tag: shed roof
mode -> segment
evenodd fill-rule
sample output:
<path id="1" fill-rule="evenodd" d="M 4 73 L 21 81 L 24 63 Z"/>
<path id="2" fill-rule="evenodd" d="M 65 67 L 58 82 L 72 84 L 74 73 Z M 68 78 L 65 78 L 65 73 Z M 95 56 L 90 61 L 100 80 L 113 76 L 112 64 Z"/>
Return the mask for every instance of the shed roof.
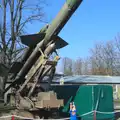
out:
<path id="1" fill-rule="evenodd" d="M 64 81 L 64 83 L 77 83 L 81 84 L 79 83 L 84 84 L 84 83 L 87 84 L 96 84 L 94 83 L 99 84 L 120 84 L 120 76 L 105 76 L 91 75 L 72 75 L 74 76 L 70 76 L 62 77 L 62 78 Z M 58 77 L 55 81 L 55 77 L 53 81 L 56 82 L 60 82 L 60 80 L 61 78 L 58 79 Z"/>

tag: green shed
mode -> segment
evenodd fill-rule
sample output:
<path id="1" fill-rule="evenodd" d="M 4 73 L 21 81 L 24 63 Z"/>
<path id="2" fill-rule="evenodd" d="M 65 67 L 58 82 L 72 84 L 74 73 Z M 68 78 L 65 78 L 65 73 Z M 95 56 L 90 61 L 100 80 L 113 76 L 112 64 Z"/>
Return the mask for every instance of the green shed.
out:
<path id="1" fill-rule="evenodd" d="M 58 97 L 59 98 L 64 99 L 64 105 L 66 105 L 62 108 L 62 112 L 68 113 L 69 111 L 69 103 L 73 100 L 76 106 L 77 111 L 77 115 L 83 120 L 94 120 L 95 117 L 96 119 L 97 120 L 113 120 L 115 119 L 114 112 L 113 95 L 113 91 L 112 86 L 106 85 L 86 85 L 80 86 L 76 85 L 72 86 L 63 85 L 61 86 L 55 86 L 51 88 L 57 93 Z M 97 112 L 94 112 L 95 111 Z"/>

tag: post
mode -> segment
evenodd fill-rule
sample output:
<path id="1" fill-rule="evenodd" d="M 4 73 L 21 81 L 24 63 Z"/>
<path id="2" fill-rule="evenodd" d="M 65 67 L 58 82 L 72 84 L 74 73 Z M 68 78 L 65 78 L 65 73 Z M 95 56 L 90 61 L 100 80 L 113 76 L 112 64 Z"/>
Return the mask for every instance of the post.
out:
<path id="1" fill-rule="evenodd" d="M 96 120 L 96 110 L 94 110 L 94 120 Z"/>
<path id="2" fill-rule="evenodd" d="M 14 117 L 14 116 L 13 114 L 11 120 L 15 120 Z"/>

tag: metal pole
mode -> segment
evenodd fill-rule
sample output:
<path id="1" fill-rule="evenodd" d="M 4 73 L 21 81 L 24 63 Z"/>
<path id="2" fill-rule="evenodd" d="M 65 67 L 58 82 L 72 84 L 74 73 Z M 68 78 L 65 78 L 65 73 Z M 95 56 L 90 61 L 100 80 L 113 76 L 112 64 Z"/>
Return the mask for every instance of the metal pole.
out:
<path id="1" fill-rule="evenodd" d="M 94 110 L 94 120 L 96 120 L 96 110 Z"/>
<path id="2" fill-rule="evenodd" d="M 13 114 L 11 120 L 15 120 L 14 117 L 14 116 Z"/>

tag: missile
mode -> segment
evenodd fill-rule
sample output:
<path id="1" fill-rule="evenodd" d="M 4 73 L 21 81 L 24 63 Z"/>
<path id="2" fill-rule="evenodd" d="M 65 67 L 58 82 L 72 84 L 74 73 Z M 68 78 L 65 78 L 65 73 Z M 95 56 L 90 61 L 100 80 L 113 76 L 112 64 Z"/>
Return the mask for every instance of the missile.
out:
<path id="1" fill-rule="evenodd" d="M 66 0 L 66 1 L 62 8 L 58 14 L 55 18 L 51 23 L 52 24 L 47 25 L 37 34 L 29 35 L 25 36 L 21 36 L 21 40 L 23 44 L 25 44 L 29 47 L 34 47 L 34 48 L 33 52 L 29 55 L 29 57 L 26 61 L 25 63 L 16 76 L 14 82 L 9 86 L 5 89 L 5 93 L 8 89 L 9 91 L 9 88 L 17 83 L 17 81 L 24 79 L 26 75 L 29 71 L 33 65 L 39 57 L 41 55 L 40 50 L 40 48 L 42 52 L 43 51 L 51 44 L 55 42 L 57 46 L 56 48 L 60 48 L 66 46 L 68 43 L 61 39 L 58 35 L 59 33 L 62 29 L 73 14 L 79 6 L 81 4 L 82 0 Z M 60 45 L 61 47 L 58 46 Z M 28 39 L 28 43 L 27 41 Z M 54 41 L 58 41 L 56 42 Z"/>

